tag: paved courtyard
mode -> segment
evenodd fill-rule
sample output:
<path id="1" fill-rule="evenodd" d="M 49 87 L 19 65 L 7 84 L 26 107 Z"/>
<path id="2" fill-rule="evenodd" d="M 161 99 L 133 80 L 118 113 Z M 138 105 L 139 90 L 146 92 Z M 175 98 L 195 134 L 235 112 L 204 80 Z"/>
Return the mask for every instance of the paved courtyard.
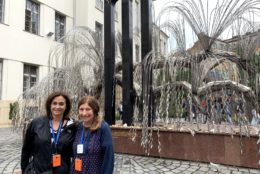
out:
<path id="1" fill-rule="evenodd" d="M 115 154 L 115 166 L 114 173 L 117 174 L 174 174 L 178 173 L 183 174 L 217 174 L 215 173 L 224 174 L 260 174 L 260 170 L 244 168 L 240 168 L 231 166 L 227 166 L 215 164 L 201 163 L 186 161 L 174 160 L 155 158 L 151 157 L 131 156 L 133 155 Z M 14 131 L 10 128 L 0 128 L 0 174 L 20 174 L 20 161 L 21 147 L 22 143 L 21 136 Z"/>

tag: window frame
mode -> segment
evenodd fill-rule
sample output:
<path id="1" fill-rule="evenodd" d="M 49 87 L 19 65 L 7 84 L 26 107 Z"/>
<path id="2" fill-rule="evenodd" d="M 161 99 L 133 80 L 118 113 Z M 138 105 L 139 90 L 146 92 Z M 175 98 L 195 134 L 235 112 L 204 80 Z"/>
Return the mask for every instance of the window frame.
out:
<path id="1" fill-rule="evenodd" d="M 25 15 L 25 31 L 38 35 L 39 35 L 40 31 L 40 4 L 32 0 L 26 0 Z M 35 22 L 35 26 L 34 24 Z"/>
<path id="2" fill-rule="evenodd" d="M 100 10 L 103 11 L 104 9 L 104 0 L 95 0 L 95 7 Z"/>
<path id="3" fill-rule="evenodd" d="M 4 23 L 5 19 L 4 21 L 5 15 L 5 0 L 0 0 L 1 4 L 0 2 L 1 6 L 0 4 L 0 23 Z"/>
<path id="4" fill-rule="evenodd" d="M 39 68 L 38 66 L 29 64 L 24 64 L 23 69 L 23 92 L 24 92 L 29 89 L 31 88 L 38 82 Z M 35 68 L 35 74 L 31 71 L 33 71 L 32 68 Z M 27 83 L 27 79 L 25 82 L 25 77 L 27 77 L 29 79 Z M 34 80 L 36 81 L 32 81 L 32 78 L 36 79 Z M 30 73 L 26 72 L 29 68 L 29 72 Z"/>
<path id="5" fill-rule="evenodd" d="M 95 22 L 95 32 L 97 36 L 97 39 L 101 41 L 100 43 L 102 44 L 103 42 L 102 43 L 103 39 L 103 26 L 100 22 L 96 21 Z M 98 29 L 100 26 L 101 30 L 97 31 L 97 27 Z M 98 48 L 101 48 L 102 46 L 103 45 L 99 45 Z"/>
<path id="6" fill-rule="evenodd" d="M 66 16 L 58 12 L 55 12 L 55 41 L 59 41 L 62 42 L 65 40 L 63 39 L 66 33 Z M 63 34 L 59 34 L 58 36 L 58 32 L 56 31 L 58 31 L 57 27 L 59 27 L 59 33 L 61 33 L 61 27 L 63 23 Z M 62 24 L 62 22 L 61 19 L 64 20 Z"/>

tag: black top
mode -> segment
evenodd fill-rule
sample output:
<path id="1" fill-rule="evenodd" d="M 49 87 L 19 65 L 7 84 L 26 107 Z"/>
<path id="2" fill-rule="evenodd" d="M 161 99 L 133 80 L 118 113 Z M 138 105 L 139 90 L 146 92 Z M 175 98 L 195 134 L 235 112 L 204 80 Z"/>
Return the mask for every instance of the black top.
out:
<path id="1" fill-rule="evenodd" d="M 41 173 L 52 169 L 54 174 L 65 174 L 69 173 L 70 168 L 70 164 L 72 153 L 72 147 L 76 132 L 77 128 L 77 124 L 72 122 L 70 119 L 67 124 L 64 126 L 59 138 L 57 145 L 57 153 L 61 155 L 61 166 L 59 167 L 52 168 L 52 152 L 54 151 L 53 146 L 51 142 L 51 134 L 50 130 L 49 117 L 43 116 L 34 119 L 29 125 L 25 135 L 24 141 L 22 149 L 21 160 L 21 168 L 23 173 L 29 163 L 29 160 L 32 158 L 34 168 L 37 173 Z"/>

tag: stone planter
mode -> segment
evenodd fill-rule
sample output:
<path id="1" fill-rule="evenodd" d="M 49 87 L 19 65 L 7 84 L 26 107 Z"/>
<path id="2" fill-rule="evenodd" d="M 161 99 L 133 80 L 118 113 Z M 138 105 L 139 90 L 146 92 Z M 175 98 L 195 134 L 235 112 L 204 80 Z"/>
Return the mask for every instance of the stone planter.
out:
<path id="1" fill-rule="evenodd" d="M 157 130 L 153 134 L 153 147 L 150 152 L 150 156 L 183 160 L 195 161 L 204 162 L 211 162 L 219 164 L 252 168 L 260 169 L 260 165 L 258 163 L 260 159 L 260 154 L 258 153 L 257 136 L 245 137 L 240 137 L 240 135 L 235 135 L 223 134 L 201 133 L 197 133 L 193 136 L 188 132 L 183 132 L 168 130 L 161 130 L 160 133 L 161 153 L 158 152 L 158 141 Z M 131 139 L 131 135 L 130 128 L 118 127 L 111 127 L 112 131 L 114 144 L 115 152 L 122 153 L 145 156 L 147 155 L 142 147 L 140 142 L 141 138 L 141 129 L 136 129 L 136 140 L 134 143 Z M 241 155 L 241 148 L 243 152 Z"/>

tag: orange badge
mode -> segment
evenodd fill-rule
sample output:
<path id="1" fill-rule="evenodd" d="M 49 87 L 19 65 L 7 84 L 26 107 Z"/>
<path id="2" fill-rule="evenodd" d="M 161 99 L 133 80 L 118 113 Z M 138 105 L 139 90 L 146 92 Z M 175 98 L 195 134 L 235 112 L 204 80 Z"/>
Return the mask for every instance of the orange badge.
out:
<path id="1" fill-rule="evenodd" d="M 52 158 L 53 166 L 54 167 L 62 166 L 61 165 L 61 155 L 59 154 L 54 154 Z"/>
<path id="2" fill-rule="evenodd" d="M 77 158 L 75 160 L 75 170 L 81 172 L 82 170 L 82 160 Z"/>

